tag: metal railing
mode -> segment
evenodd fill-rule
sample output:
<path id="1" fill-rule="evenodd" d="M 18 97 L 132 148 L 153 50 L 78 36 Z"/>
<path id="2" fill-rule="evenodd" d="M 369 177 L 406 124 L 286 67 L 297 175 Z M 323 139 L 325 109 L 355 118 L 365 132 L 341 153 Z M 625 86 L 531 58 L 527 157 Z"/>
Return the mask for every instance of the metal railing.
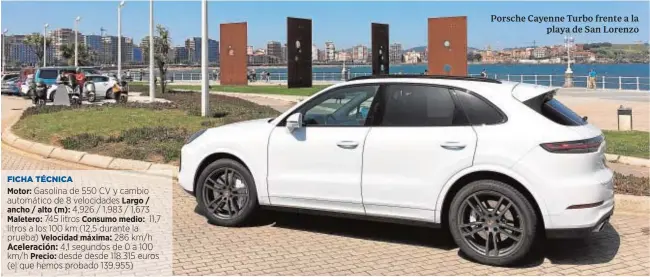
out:
<path id="1" fill-rule="evenodd" d="M 598 76 L 596 76 L 596 89 L 632 90 L 645 91 L 650 91 L 650 77 L 599 76 Z M 524 75 L 502 74 L 489 74 L 488 77 L 500 80 L 527 83 L 555 87 L 563 87 L 565 83 L 565 75 Z M 335 83 L 347 80 L 342 72 L 313 72 L 312 79 L 314 82 Z M 168 72 L 167 79 L 171 82 L 197 82 L 201 80 L 201 72 Z M 287 81 L 288 74 L 285 72 L 271 72 L 267 79 L 260 73 L 256 74 L 255 82 L 282 83 Z M 588 83 L 588 76 L 573 76 L 573 87 L 586 88 Z M 148 73 L 143 73 L 141 79 L 138 71 L 131 75 L 134 81 L 148 81 Z M 372 75 L 368 72 L 348 73 L 347 79 L 351 78 Z M 219 75 L 212 72 L 209 75 L 211 81 L 219 81 Z M 480 74 L 469 74 L 469 76 L 476 77 L 480 76 Z"/>

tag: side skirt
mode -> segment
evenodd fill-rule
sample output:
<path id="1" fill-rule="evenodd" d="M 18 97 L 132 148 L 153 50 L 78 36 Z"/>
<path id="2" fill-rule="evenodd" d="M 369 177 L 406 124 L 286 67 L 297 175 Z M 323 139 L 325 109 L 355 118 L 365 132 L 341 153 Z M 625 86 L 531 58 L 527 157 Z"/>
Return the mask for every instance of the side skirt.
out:
<path id="1" fill-rule="evenodd" d="M 262 205 L 260 208 L 267 210 L 293 213 L 333 217 L 342 218 L 360 220 L 390 223 L 414 226 L 426 227 L 433 228 L 442 228 L 441 224 L 407 219 L 381 217 L 364 215 L 343 213 L 337 212 L 317 210 L 291 207 L 271 206 Z"/>

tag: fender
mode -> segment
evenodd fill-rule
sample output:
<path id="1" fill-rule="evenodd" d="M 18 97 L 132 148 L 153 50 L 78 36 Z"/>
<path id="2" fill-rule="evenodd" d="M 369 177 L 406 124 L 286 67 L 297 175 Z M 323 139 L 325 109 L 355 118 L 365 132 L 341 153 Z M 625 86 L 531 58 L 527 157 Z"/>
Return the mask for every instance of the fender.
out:
<path id="1" fill-rule="evenodd" d="M 547 206 L 544 198 L 539 195 L 541 195 L 534 187 L 531 183 L 520 175 L 510 169 L 504 167 L 491 165 L 476 165 L 460 171 L 453 176 L 442 188 L 436 201 L 435 219 L 437 223 L 441 222 L 443 205 L 445 197 L 446 197 L 448 192 L 454 183 L 464 176 L 475 172 L 484 171 L 489 171 L 507 175 L 521 184 L 531 193 L 538 205 L 544 221 L 548 223 L 550 219 L 547 216 Z"/>

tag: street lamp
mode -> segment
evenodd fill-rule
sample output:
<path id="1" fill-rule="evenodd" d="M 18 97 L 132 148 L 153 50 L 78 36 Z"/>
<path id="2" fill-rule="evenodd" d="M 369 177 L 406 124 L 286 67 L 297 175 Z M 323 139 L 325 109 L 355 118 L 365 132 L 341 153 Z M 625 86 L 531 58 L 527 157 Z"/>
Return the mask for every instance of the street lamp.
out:
<path id="1" fill-rule="evenodd" d="M 118 6 L 118 29 L 117 27 L 118 33 L 118 55 L 117 59 L 118 59 L 117 71 L 117 75 L 120 80 L 122 78 L 121 69 L 121 49 L 122 51 L 121 44 L 121 38 L 122 40 L 121 31 L 121 10 L 125 3 L 125 1 L 121 1 Z"/>
<path id="2" fill-rule="evenodd" d="M 78 25 L 81 19 L 80 15 L 75 18 L 75 57 L 74 64 L 76 68 L 78 65 Z"/>
<path id="3" fill-rule="evenodd" d="M 564 38 L 566 49 L 567 47 L 567 69 L 565 72 L 565 80 L 564 87 L 573 87 L 573 72 L 571 68 L 571 64 L 570 49 L 572 46 L 574 42 L 574 38 L 565 36 L 565 40 Z"/>
<path id="4" fill-rule="evenodd" d="M 201 111 L 203 117 L 208 116 L 209 110 L 209 103 L 208 92 L 209 88 L 208 69 L 208 23 L 208 5 L 207 0 L 202 0 L 202 30 L 201 53 L 201 76 L 202 80 L 201 95 Z"/>
<path id="5" fill-rule="evenodd" d="M 49 26 L 50 25 L 46 23 L 47 24 L 44 24 L 43 44 L 43 67 L 46 67 L 47 61 L 47 29 Z"/>
<path id="6" fill-rule="evenodd" d="M 149 48 L 149 94 L 150 102 L 153 102 L 155 99 L 155 91 L 154 78 L 155 80 L 154 71 L 154 29 L 153 6 L 153 0 L 150 0 L 150 20 L 149 37 L 150 41 Z M 163 81 L 163 78 L 160 80 Z"/>
<path id="7" fill-rule="evenodd" d="M 574 42 L 574 38 L 572 37 L 566 37 L 565 35 L 565 43 L 567 50 L 567 69 L 565 73 L 573 73 L 571 69 L 571 65 L 570 50 Z"/>
<path id="8" fill-rule="evenodd" d="M 8 29 L 4 29 L 2 32 L 2 33 L 4 37 L 2 40 L 2 59 L 3 63 L 2 70 L 2 74 L 5 74 L 6 72 L 6 57 L 7 55 L 5 47 L 6 35 L 8 31 Z"/>

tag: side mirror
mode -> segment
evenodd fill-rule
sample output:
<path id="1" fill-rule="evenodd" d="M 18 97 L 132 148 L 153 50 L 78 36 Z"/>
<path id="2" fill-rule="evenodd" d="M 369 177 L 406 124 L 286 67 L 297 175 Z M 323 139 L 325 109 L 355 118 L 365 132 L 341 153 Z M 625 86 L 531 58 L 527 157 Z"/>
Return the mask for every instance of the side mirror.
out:
<path id="1" fill-rule="evenodd" d="M 287 118 L 286 122 L 286 126 L 289 131 L 292 132 L 296 129 L 301 128 L 303 125 L 303 115 L 300 113 L 294 113 Z"/>

